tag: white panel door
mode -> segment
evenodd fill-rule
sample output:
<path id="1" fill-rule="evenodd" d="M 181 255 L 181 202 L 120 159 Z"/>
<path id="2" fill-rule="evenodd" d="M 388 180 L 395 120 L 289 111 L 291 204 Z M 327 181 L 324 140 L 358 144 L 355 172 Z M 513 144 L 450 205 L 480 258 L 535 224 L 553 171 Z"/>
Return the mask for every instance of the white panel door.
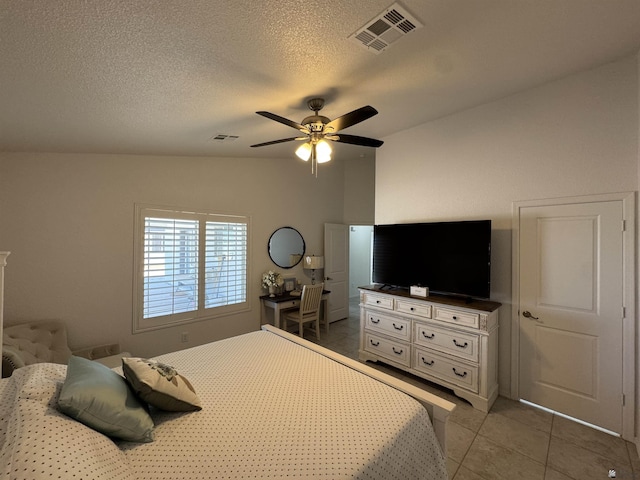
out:
<path id="1" fill-rule="evenodd" d="M 349 229 L 347 225 L 326 223 L 324 228 L 325 270 L 325 289 L 331 292 L 329 296 L 328 321 L 331 322 L 348 317 L 349 313 Z"/>
<path id="2" fill-rule="evenodd" d="M 623 253 L 622 202 L 612 201 L 522 208 L 520 219 L 520 301 L 519 390 L 521 398 L 615 432 L 622 432 L 623 352 Z"/>

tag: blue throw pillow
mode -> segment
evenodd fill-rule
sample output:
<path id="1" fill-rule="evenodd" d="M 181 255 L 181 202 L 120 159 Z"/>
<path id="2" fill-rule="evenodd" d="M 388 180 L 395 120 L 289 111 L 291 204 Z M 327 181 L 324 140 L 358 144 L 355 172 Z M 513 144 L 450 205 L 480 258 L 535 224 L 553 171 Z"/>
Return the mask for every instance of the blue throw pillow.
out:
<path id="1" fill-rule="evenodd" d="M 59 395 L 58 404 L 60 411 L 90 427 L 108 436 L 135 442 L 153 442 L 153 432 L 154 424 L 146 409 L 137 398 L 123 377 L 102 364 L 80 357 L 72 356 L 68 364 L 66 378 Z"/>

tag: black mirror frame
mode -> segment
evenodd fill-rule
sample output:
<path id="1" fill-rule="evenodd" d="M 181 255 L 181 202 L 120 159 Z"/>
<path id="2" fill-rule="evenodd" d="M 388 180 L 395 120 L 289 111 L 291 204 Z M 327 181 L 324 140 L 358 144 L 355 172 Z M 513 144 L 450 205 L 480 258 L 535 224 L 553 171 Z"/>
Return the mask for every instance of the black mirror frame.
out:
<path id="1" fill-rule="evenodd" d="M 284 226 L 277 229 L 273 232 L 269 238 L 267 246 L 268 254 L 272 262 L 277 266 L 284 269 L 290 269 L 294 267 L 299 264 L 302 260 L 306 252 L 306 244 L 304 238 L 298 230 L 293 227 L 288 226 Z M 283 230 L 290 230 L 294 233 L 298 235 L 302 243 L 302 252 L 297 262 L 293 265 L 289 265 L 287 266 L 279 264 L 273 257 L 271 251 L 271 247 L 272 241 L 275 235 Z"/>

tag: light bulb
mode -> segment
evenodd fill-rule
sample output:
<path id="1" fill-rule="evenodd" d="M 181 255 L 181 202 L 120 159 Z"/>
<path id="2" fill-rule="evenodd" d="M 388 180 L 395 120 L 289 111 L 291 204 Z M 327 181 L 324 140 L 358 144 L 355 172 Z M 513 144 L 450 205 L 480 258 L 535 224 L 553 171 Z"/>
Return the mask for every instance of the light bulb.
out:
<path id="1" fill-rule="evenodd" d="M 331 155 L 332 151 L 331 147 L 328 142 L 324 140 L 320 140 L 316 146 L 316 161 L 319 163 L 325 163 L 331 160 Z"/>
<path id="2" fill-rule="evenodd" d="M 309 143 L 304 143 L 297 148 L 295 153 L 300 159 L 304 161 L 308 161 L 311 155 L 311 144 Z"/>

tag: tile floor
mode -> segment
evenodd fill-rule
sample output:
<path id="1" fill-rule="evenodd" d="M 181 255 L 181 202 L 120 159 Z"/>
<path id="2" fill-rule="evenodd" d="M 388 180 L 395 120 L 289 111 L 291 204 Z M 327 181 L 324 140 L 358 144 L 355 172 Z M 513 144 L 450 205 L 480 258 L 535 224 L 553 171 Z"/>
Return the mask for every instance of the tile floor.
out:
<path id="1" fill-rule="evenodd" d="M 500 480 L 504 479 L 545 480 L 571 480 L 608 479 L 610 469 L 615 469 L 617 479 L 640 479 L 640 460 L 633 444 L 550 413 L 539 410 L 500 396 L 488 414 L 472 408 L 470 404 L 454 395 L 448 390 L 392 367 L 369 362 L 368 364 L 446 398 L 458 406 L 452 414 L 447 442 L 449 478 L 453 480 Z M 331 324 L 329 335 L 322 326 L 320 344 L 354 359 L 358 359 L 359 313 L 357 302 L 352 302 L 349 318 Z M 305 338 L 315 341 L 311 331 Z"/>

